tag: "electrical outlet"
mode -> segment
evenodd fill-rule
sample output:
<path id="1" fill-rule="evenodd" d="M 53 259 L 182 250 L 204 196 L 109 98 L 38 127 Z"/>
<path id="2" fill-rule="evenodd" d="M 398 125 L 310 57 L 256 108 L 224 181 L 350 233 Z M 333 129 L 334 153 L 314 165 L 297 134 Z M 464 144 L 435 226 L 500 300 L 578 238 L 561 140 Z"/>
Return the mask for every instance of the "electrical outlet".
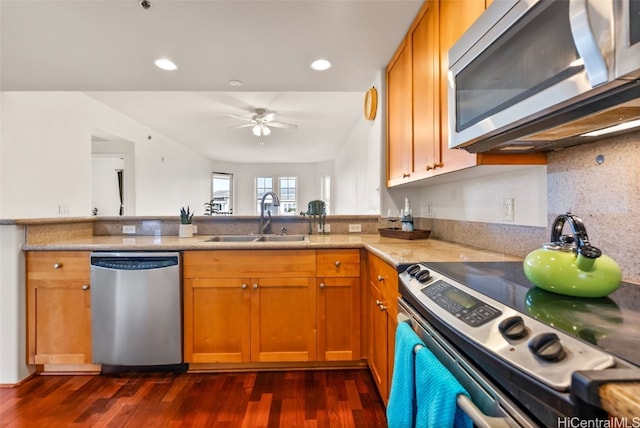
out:
<path id="1" fill-rule="evenodd" d="M 325 224 L 324 227 L 324 231 L 325 233 L 329 233 L 330 231 L 330 224 Z M 322 233 L 323 231 L 322 225 L 318 224 L 318 233 Z"/>
<path id="2" fill-rule="evenodd" d="M 70 214 L 69 207 L 69 205 L 65 203 L 61 203 L 63 204 L 59 204 L 58 209 L 59 215 L 66 216 Z"/>
<path id="3" fill-rule="evenodd" d="M 194 234 L 197 234 L 197 225 L 192 225 L 192 230 Z"/>
<path id="4" fill-rule="evenodd" d="M 362 232 L 362 225 L 360 224 L 349 224 L 348 226 L 348 230 L 351 234 L 352 233 Z"/>
<path id="5" fill-rule="evenodd" d="M 136 233 L 136 229 L 135 225 L 123 225 L 122 228 L 122 233 L 125 234 L 134 234 Z"/>
<path id="6" fill-rule="evenodd" d="M 505 221 L 513 221 L 514 219 L 514 199 L 512 198 L 505 198 L 503 199 L 502 208 L 502 219 Z"/>

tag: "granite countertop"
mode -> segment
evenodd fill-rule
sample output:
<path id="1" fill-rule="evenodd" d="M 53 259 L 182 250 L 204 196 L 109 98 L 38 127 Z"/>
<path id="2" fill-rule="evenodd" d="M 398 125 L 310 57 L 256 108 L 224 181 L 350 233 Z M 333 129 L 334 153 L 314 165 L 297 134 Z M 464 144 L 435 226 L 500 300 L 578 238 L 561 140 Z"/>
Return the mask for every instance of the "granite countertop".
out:
<path id="1" fill-rule="evenodd" d="M 273 242 L 206 242 L 212 236 L 198 235 L 191 238 L 181 238 L 174 236 L 97 236 L 69 239 L 60 239 L 44 243 L 28 243 L 23 246 L 24 251 L 159 251 L 237 249 L 320 249 L 343 248 L 365 248 L 391 264 L 431 261 L 517 261 L 522 259 L 517 257 L 433 239 L 409 240 L 381 237 L 376 234 L 337 234 L 335 235 L 307 235 L 305 241 Z"/>
<path id="2" fill-rule="evenodd" d="M 160 251 L 211 250 L 224 249 L 228 250 L 255 249 L 311 249 L 364 248 L 391 264 L 408 263 L 424 261 L 435 262 L 466 261 L 520 261 L 522 258 L 433 239 L 407 240 L 383 237 L 376 234 L 334 234 L 332 235 L 307 235 L 304 241 L 274 242 L 206 242 L 212 237 L 207 235 L 197 235 L 191 238 L 180 238 L 176 236 L 97 236 L 51 240 L 41 243 L 28 243 L 23 246 L 24 251 Z M 632 417 L 638 414 L 640 404 L 636 398 L 640 390 L 640 383 L 612 383 L 601 386 L 600 396 L 603 406 L 613 417 Z"/>

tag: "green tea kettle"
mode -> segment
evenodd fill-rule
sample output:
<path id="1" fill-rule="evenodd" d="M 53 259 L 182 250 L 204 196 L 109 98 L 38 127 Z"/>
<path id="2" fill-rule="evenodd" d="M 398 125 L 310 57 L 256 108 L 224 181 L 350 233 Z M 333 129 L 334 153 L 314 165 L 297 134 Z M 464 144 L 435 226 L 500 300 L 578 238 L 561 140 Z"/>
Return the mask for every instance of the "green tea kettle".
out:
<path id="1" fill-rule="evenodd" d="M 622 274 L 619 266 L 614 260 L 604 254 L 597 248 L 590 245 L 586 231 L 581 219 L 570 213 L 556 217 L 552 227 L 551 242 L 528 254 L 525 259 L 523 266 L 526 277 L 535 285 L 545 290 L 565 295 L 581 297 L 603 297 L 615 291 L 620 285 Z M 566 221 L 570 226 L 573 236 L 561 235 Z"/>

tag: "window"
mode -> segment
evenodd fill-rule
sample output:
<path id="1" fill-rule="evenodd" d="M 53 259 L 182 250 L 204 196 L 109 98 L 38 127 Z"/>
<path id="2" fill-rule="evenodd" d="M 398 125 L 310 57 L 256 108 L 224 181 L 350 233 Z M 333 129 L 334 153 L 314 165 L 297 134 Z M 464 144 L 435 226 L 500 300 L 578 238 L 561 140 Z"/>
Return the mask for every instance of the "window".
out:
<path id="1" fill-rule="evenodd" d="M 259 214 L 261 207 L 261 202 L 262 198 L 265 193 L 273 191 L 273 177 L 256 177 L 256 213 Z M 265 210 L 272 210 L 272 198 L 268 197 L 265 201 Z"/>
<path id="2" fill-rule="evenodd" d="M 206 204 L 205 214 L 209 215 L 228 214 L 233 214 L 233 174 L 227 173 L 214 172 L 212 175 L 212 198 L 210 202 Z"/>
<path id="3" fill-rule="evenodd" d="M 297 211 L 297 177 L 279 177 L 280 213 L 280 214 L 287 215 L 295 215 Z"/>
<path id="4" fill-rule="evenodd" d="M 274 187 L 274 181 L 273 177 L 256 177 L 255 185 L 256 191 L 256 213 L 259 214 L 262 197 L 266 192 L 275 192 L 278 196 L 280 200 L 280 205 L 277 211 L 274 212 L 273 201 L 270 196 L 265 199 L 265 210 L 271 210 L 273 214 L 286 215 L 295 215 L 297 212 L 297 177 L 279 177 L 276 182 L 278 187 Z"/>
<path id="5" fill-rule="evenodd" d="M 325 213 L 329 216 L 331 209 L 331 175 L 322 175 L 321 178 L 321 195 L 320 199 L 325 202 Z"/>

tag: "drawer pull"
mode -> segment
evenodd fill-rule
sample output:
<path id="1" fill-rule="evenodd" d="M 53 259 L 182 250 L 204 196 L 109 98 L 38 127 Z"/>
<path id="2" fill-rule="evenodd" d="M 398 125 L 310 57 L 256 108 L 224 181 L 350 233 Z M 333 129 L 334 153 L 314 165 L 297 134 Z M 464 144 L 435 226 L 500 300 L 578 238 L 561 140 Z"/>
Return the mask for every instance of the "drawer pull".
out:
<path id="1" fill-rule="evenodd" d="M 247 288 L 247 284 L 243 283 L 241 286 L 242 289 L 246 289 Z"/>
<path id="2" fill-rule="evenodd" d="M 383 282 L 385 278 L 383 277 L 385 276 L 379 275 L 377 276 L 377 280 Z"/>
<path id="3" fill-rule="evenodd" d="M 323 289 L 324 287 L 325 289 L 325 284 L 324 283 L 320 283 L 319 286 L 319 288 Z"/>
<path id="4" fill-rule="evenodd" d="M 54 263 L 53 268 L 55 269 L 59 269 L 63 267 L 64 266 L 60 263 Z"/>
<path id="5" fill-rule="evenodd" d="M 84 284 L 86 285 L 84 285 L 81 287 L 83 291 L 84 289 L 85 291 L 90 289 L 90 285 Z"/>
<path id="6" fill-rule="evenodd" d="M 258 284 L 256 283 L 253 284 L 253 289 L 258 289 Z"/>
<path id="7" fill-rule="evenodd" d="M 379 307 L 380 311 L 385 311 L 387 310 L 387 306 L 383 305 L 380 305 Z"/>
<path id="8" fill-rule="evenodd" d="M 335 264 L 336 267 L 340 267 L 341 263 L 340 261 L 336 261 Z"/>
<path id="9" fill-rule="evenodd" d="M 384 301 L 378 300 L 376 300 L 376 305 L 380 307 L 380 306 L 384 305 Z"/>

